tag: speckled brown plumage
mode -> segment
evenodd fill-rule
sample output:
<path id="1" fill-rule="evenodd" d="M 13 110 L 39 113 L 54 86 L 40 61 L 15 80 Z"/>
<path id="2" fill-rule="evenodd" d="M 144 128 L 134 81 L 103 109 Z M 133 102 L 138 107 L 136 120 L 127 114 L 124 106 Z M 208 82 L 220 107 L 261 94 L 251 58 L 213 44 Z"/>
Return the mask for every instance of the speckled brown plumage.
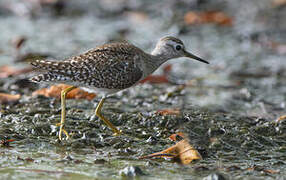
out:
<path id="1" fill-rule="evenodd" d="M 136 62 L 136 58 L 140 60 L 140 54 L 145 53 L 139 49 L 131 44 L 127 43 L 113 43 L 109 44 L 106 44 L 90 50 L 80 55 L 72 57 L 63 61 L 51 61 L 37 60 L 31 64 L 37 68 L 48 72 L 34 77 L 30 80 L 37 82 L 46 81 L 73 81 L 83 86 L 87 86 L 91 87 L 113 89 L 124 89 L 129 87 L 136 83 L 142 77 L 143 73 L 139 66 Z"/>
<path id="2" fill-rule="evenodd" d="M 67 59 L 62 61 L 56 61 L 38 60 L 30 64 L 41 70 L 46 72 L 30 79 L 35 82 L 61 82 L 70 84 L 76 86 L 80 86 L 92 88 L 115 90 L 114 92 L 130 87 L 153 72 L 163 63 L 172 58 L 187 57 L 195 59 L 205 63 L 209 63 L 201 59 L 186 51 L 183 42 L 175 37 L 168 36 L 160 39 L 151 54 L 148 54 L 130 43 L 112 43 L 99 46 L 84 53 Z"/>

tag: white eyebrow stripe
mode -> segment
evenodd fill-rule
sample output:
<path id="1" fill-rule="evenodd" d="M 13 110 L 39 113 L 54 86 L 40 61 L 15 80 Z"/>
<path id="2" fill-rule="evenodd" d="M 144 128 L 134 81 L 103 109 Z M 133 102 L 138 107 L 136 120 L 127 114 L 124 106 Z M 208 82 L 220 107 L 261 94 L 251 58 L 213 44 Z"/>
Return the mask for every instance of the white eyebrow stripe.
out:
<path id="1" fill-rule="evenodd" d="M 184 45 L 180 43 L 170 40 L 169 40 L 167 44 L 173 46 L 171 47 L 175 47 L 175 45 L 182 45 L 180 46 L 184 47 Z"/>

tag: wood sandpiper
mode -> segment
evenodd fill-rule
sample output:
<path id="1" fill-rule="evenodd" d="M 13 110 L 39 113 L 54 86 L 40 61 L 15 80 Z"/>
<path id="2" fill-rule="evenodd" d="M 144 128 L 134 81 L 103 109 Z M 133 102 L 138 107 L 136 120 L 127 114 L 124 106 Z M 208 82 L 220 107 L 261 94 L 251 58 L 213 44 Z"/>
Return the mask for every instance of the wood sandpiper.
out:
<path id="1" fill-rule="evenodd" d="M 117 43 L 111 43 L 99 46 L 84 53 L 77 56 L 74 56 L 62 61 L 57 61 L 37 60 L 31 63 L 36 68 L 44 72 L 30 79 L 34 82 L 49 82 L 64 83 L 73 85 L 61 92 L 61 118 L 59 135 L 59 139 L 62 140 L 62 133 L 64 133 L 68 139 L 69 135 L 64 128 L 66 116 L 65 104 L 66 94 L 77 87 L 87 88 L 95 91 L 99 91 L 103 93 L 102 97 L 96 108 L 95 113 L 107 126 L 111 128 L 116 135 L 122 133 L 114 125 L 101 114 L 101 110 L 105 99 L 110 95 L 135 85 L 141 80 L 145 78 L 156 70 L 163 63 L 171 59 L 182 57 L 187 57 L 209 64 L 208 62 L 200 58 L 185 50 L 185 46 L 181 40 L 174 37 L 168 36 L 162 38 L 158 41 L 154 50 L 149 54 L 137 47 L 127 42 Z"/>

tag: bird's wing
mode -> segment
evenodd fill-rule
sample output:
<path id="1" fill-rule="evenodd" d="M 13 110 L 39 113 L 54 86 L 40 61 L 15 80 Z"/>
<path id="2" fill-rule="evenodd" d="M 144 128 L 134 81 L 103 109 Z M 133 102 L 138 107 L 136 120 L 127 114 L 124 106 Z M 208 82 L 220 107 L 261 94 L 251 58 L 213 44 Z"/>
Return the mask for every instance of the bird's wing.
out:
<path id="1" fill-rule="evenodd" d="M 33 62 L 32 65 L 39 69 L 43 70 L 68 77 L 72 80 L 88 86 L 93 86 L 98 88 L 121 89 L 128 88 L 141 79 L 143 72 L 135 62 L 135 58 L 136 54 L 140 50 L 131 44 L 127 43 L 112 43 L 110 44 L 106 44 L 90 50 L 80 55 L 69 58 L 63 61 L 45 61 L 41 60 Z"/>

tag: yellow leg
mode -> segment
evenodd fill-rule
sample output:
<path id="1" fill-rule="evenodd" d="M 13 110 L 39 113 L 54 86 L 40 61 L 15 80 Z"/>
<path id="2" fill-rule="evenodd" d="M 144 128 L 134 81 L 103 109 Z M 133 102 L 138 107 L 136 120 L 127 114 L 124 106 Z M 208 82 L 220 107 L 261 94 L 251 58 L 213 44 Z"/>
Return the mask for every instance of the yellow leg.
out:
<path id="1" fill-rule="evenodd" d="M 98 104 L 95 111 L 96 115 L 110 128 L 111 128 L 114 133 L 115 137 L 116 135 L 120 135 L 121 133 L 121 131 L 117 129 L 114 125 L 101 114 L 101 110 L 105 99 L 105 97 L 103 97 Z"/>
<path id="2" fill-rule="evenodd" d="M 59 136 L 59 140 L 62 140 L 62 133 L 64 133 L 67 137 L 68 140 L 69 136 L 67 132 L 64 128 L 66 116 L 66 97 L 67 93 L 76 88 L 78 87 L 72 86 L 68 88 L 61 91 L 61 121 L 59 125 L 60 127 Z"/>

